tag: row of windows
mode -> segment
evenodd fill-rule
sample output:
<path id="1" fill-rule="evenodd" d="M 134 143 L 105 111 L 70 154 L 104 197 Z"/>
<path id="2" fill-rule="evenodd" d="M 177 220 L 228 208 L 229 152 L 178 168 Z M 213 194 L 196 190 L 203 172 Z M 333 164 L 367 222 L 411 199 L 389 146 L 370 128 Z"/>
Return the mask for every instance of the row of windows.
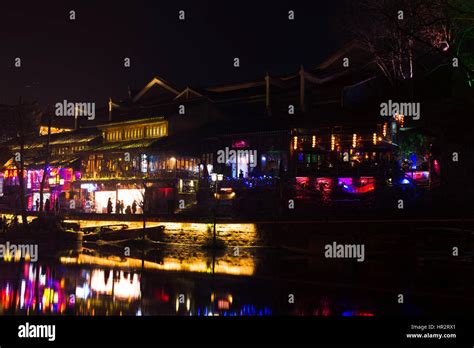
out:
<path id="1" fill-rule="evenodd" d="M 214 156 L 213 155 L 215 154 L 211 153 L 205 153 L 207 154 L 203 154 L 202 159 L 204 163 L 211 164 L 213 163 Z"/>
<path id="2" fill-rule="evenodd" d="M 179 170 L 183 170 L 198 171 L 198 163 L 196 159 L 178 159 L 176 164 L 176 168 Z"/>
<path id="3" fill-rule="evenodd" d="M 85 149 L 85 146 L 76 146 L 72 148 L 73 152 L 81 151 Z"/>
<path id="4" fill-rule="evenodd" d="M 60 147 L 53 149 L 53 154 L 57 154 L 62 155 L 68 154 L 72 152 L 76 152 L 81 151 L 85 149 L 85 146 L 81 145 L 83 146 L 74 146 L 70 148 L 69 146 L 61 147 Z"/>
<path id="5" fill-rule="evenodd" d="M 136 128 L 134 129 L 128 129 L 124 131 L 124 139 L 127 140 L 135 139 L 139 139 L 143 138 L 143 128 Z"/>
<path id="6" fill-rule="evenodd" d="M 136 157 L 132 159 L 129 163 L 125 163 L 119 159 L 108 159 L 104 161 L 103 156 L 97 156 L 91 155 L 87 163 L 86 172 L 89 174 L 101 172 L 103 168 L 111 172 L 126 170 L 127 171 L 131 168 L 137 170 L 139 169 L 143 172 L 154 172 L 158 170 L 166 170 L 170 171 L 177 170 L 182 170 L 198 172 L 199 168 L 199 160 L 192 158 L 180 159 L 170 158 L 163 160 L 158 160 L 155 156 L 148 158 L 142 154 L 140 158 Z"/>
<path id="7" fill-rule="evenodd" d="M 157 137 L 166 136 L 166 127 L 164 124 L 162 125 L 150 127 L 147 128 L 147 137 Z"/>
<path id="8" fill-rule="evenodd" d="M 107 132 L 105 137 L 107 141 L 116 141 L 138 139 L 149 138 L 167 136 L 167 128 L 165 124 L 160 125 L 147 127 L 145 128 L 141 127 L 126 129 L 124 131 L 120 130 L 110 131 Z"/>
<path id="9" fill-rule="evenodd" d="M 107 141 L 118 141 L 122 140 L 122 132 L 120 131 L 114 131 L 112 132 L 107 132 L 107 136 L 106 137 Z"/>

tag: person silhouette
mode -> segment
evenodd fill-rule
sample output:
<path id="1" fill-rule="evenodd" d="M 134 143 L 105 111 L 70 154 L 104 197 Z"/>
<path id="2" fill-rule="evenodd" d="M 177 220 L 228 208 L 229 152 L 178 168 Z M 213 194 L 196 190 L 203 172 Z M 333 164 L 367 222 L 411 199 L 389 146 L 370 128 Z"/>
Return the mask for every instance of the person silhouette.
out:
<path id="1" fill-rule="evenodd" d="M 110 197 L 108 198 L 107 209 L 107 213 L 110 214 L 112 213 L 113 207 L 112 202 Z"/>
<path id="2" fill-rule="evenodd" d="M 44 209 L 48 214 L 50 211 L 50 201 L 48 197 L 45 201 L 44 205 Z"/>

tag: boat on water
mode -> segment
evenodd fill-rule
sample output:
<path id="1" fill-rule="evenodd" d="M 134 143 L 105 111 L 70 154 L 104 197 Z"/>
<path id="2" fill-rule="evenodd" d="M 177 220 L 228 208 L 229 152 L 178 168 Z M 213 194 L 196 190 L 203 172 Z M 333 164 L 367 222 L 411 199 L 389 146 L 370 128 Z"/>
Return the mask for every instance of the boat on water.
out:
<path id="1" fill-rule="evenodd" d="M 49 244 L 66 243 L 82 243 L 83 233 L 73 226 L 69 224 L 63 224 L 58 220 L 53 217 L 44 217 L 41 222 L 39 219 L 33 220 L 26 229 L 20 225 L 11 225 L 8 229 L 4 230 L 0 233 L 0 240 L 6 240 L 20 242 L 43 243 L 47 240 Z"/>
<path id="2" fill-rule="evenodd" d="M 163 225 L 142 229 L 143 228 L 133 229 L 129 229 L 126 224 L 118 224 L 114 225 L 109 225 L 97 227 L 91 227 L 82 229 L 83 234 L 83 241 L 91 242 L 100 241 L 109 241 L 111 242 L 116 241 L 133 240 L 144 239 L 152 241 L 158 241 L 162 236 L 165 227 Z"/>

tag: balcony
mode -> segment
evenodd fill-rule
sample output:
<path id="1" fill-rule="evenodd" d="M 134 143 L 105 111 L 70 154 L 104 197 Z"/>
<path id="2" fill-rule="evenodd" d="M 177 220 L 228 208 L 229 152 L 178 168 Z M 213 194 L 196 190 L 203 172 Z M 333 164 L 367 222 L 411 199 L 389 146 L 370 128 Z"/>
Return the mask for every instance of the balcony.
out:
<path id="1" fill-rule="evenodd" d="M 198 179 L 200 173 L 196 172 L 183 170 L 175 170 L 163 169 L 161 170 L 156 170 L 152 172 L 143 173 L 139 171 L 132 170 L 119 172 L 120 171 L 103 171 L 95 173 L 84 173 L 81 177 L 81 181 L 97 181 L 120 180 L 125 180 L 162 179 L 172 179 L 176 178 L 187 179 Z"/>

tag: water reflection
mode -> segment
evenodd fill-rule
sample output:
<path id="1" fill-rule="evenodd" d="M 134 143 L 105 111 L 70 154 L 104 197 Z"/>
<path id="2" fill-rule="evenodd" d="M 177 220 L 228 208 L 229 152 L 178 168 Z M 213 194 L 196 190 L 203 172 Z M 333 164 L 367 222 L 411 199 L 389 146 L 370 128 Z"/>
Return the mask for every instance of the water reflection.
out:
<path id="1" fill-rule="evenodd" d="M 271 309 L 265 305 L 256 305 L 252 303 L 239 303 L 240 299 L 234 300 L 234 296 L 231 292 L 210 290 L 212 287 L 201 289 L 194 284 L 177 279 L 172 281 L 135 270 L 120 270 L 116 268 L 89 267 L 84 265 L 80 267 L 47 266 L 28 263 L 10 263 L 2 267 L 0 286 L 1 291 L 0 306 L 1 315 L 12 314 L 20 315 L 51 314 L 97 315 L 148 315 L 152 314 L 169 315 L 215 315 L 231 316 L 246 315 L 271 315 Z M 23 273 L 18 274 L 17 269 L 23 267 Z"/>
<path id="2" fill-rule="evenodd" d="M 119 258 L 116 256 L 96 256 L 84 254 L 80 254 L 76 257 L 64 256 L 60 258 L 60 264 L 74 264 L 79 265 L 83 264 L 101 266 L 124 268 L 142 268 L 148 270 L 173 271 L 186 272 L 213 273 L 236 275 L 244 275 L 249 276 L 254 273 L 254 260 L 248 257 L 234 258 L 227 255 L 219 259 L 209 259 L 198 254 L 186 259 L 174 257 L 165 257 L 159 262 L 155 262 L 129 257 Z"/>
<path id="3" fill-rule="evenodd" d="M 65 289 L 66 277 L 57 277 L 55 273 L 55 269 L 47 266 L 36 265 L 27 262 L 23 264 L 10 264 L 6 267 L 2 267 L 1 299 L 0 313 L 5 314 L 61 314 L 65 312 L 67 304 L 67 293 Z"/>
<path id="4" fill-rule="evenodd" d="M 74 250 L 64 250 L 37 263 L 19 260 L 0 263 L 0 315 L 174 315 L 197 316 L 256 316 L 279 315 L 332 316 L 361 316 L 406 315 L 469 313 L 474 309 L 474 302 L 472 298 L 473 282 L 467 280 L 472 272 L 472 262 L 465 258 L 448 258 L 444 256 L 444 247 L 452 231 L 441 239 L 431 239 L 430 243 L 420 234 L 402 233 L 400 224 L 382 228 L 364 226 L 355 233 L 348 229 L 336 229 L 335 225 L 302 226 L 296 231 L 292 226 L 276 229 L 274 225 L 256 230 L 241 228 L 234 230 L 219 229 L 218 237 L 225 241 L 227 248 L 220 250 L 202 248 L 202 244 L 210 235 L 207 227 L 191 228 L 192 232 L 178 225 L 166 232 L 159 244 L 131 248 L 130 255 L 125 256 L 123 245 L 89 243 Z M 348 260 L 328 260 L 323 257 L 324 244 L 334 241 L 365 243 L 367 252 L 366 261 L 359 263 Z M 407 293 L 408 302 L 399 306 L 394 299 L 399 292 Z M 294 295 L 294 302 L 289 302 L 289 294 Z"/>

